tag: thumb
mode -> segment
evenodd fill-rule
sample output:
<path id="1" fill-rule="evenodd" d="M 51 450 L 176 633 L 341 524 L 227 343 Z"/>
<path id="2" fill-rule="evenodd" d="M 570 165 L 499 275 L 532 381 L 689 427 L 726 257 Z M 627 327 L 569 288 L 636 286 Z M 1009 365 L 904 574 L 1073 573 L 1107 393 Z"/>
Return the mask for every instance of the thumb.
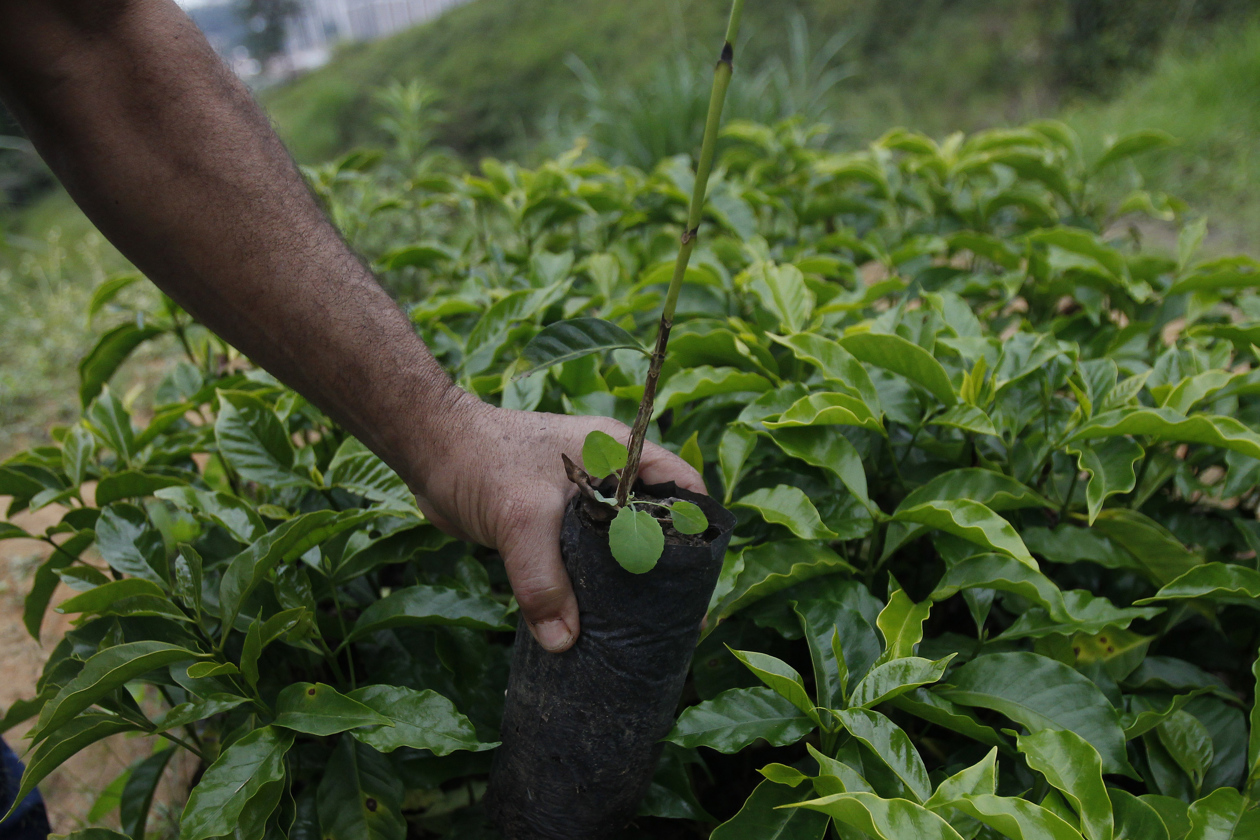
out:
<path id="1" fill-rule="evenodd" d="M 580 630 L 578 605 L 560 555 L 560 518 L 536 517 L 508 531 L 504 539 L 499 541 L 510 583 L 530 631 L 541 647 L 552 653 L 559 653 L 570 648 L 576 640 Z"/>

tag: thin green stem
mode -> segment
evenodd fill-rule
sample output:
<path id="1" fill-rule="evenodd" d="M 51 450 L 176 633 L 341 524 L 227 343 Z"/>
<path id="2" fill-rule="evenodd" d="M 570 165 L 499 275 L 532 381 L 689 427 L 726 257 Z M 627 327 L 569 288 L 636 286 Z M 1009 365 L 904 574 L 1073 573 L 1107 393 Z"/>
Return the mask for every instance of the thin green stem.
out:
<path id="1" fill-rule="evenodd" d="M 349 635 L 343 614 L 341 602 L 335 585 L 331 587 L 332 591 L 332 596 L 343 643 L 338 649 L 339 651 L 345 645 L 345 641 Z M 347 653 L 347 666 L 349 670 L 349 683 L 352 690 L 357 689 L 357 682 L 352 657 Z M 338 680 L 344 679 L 338 672 Z M 335 654 L 333 662 L 336 671 Z"/>
<path id="2" fill-rule="evenodd" d="M 156 734 L 182 747 L 196 756 L 203 762 L 209 763 L 207 757 L 203 751 L 195 746 L 184 740 L 167 732 L 157 733 Z"/>
<path id="3" fill-rule="evenodd" d="M 710 177 L 715 159 L 717 142 L 726 97 L 733 74 L 734 44 L 738 36 L 744 0 L 733 0 L 724 46 L 716 66 L 706 123 L 686 227 L 682 234 L 680 248 L 662 312 L 656 341 L 649 366 L 644 393 L 631 433 L 627 465 L 617 490 L 617 505 L 624 508 L 638 473 L 642 450 L 653 413 L 657 385 L 663 364 L 678 299 L 690 260 L 696 245 Z"/>

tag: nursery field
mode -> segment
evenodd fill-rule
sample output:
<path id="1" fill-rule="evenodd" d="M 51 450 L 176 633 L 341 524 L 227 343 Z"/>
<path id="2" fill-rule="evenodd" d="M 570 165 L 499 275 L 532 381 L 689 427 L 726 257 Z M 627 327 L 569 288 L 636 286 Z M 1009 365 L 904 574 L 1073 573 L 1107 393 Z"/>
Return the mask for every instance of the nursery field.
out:
<path id="1" fill-rule="evenodd" d="M 484 0 L 406 36 L 346 53 L 334 67 L 271 96 L 281 123 L 306 127 L 303 173 L 339 230 L 375 272 L 456 383 L 495 407 L 634 421 L 649 390 L 640 429 L 697 469 L 734 524 L 681 498 L 618 497 L 611 477 L 631 471 L 623 445 L 596 436 L 553 468 L 579 486 L 623 573 L 660 576 L 670 549 L 712 543 L 716 582 L 676 709 L 669 701 L 659 763 L 625 836 L 631 840 L 1254 840 L 1260 832 L 1260 261 L 1253 257 L 1252 90 L 1260 23 L 1244 22 L 1203 49 L 1190 2 L 1182 41 L 1108 77 L 1112 97 L 1038 103 L 1044 88 L 1016 74 L 949 120 L 921 92 L 897 94 L 928 130 L 889 129 L 874 116 L 893 88 L 849 82 L 848 39 L 813 36 L 835 28 L 829 4 L 799 2 L 799 18 L 769 22 L 753 3 L 744 25 L 769 33 L 731 89 L 727 121 L 707 120 L 713 158 L 698 152 L 714 73 L 679 61 L 655 77 L 649 61 L 666 14 L 608 55 L 583 54 L 560 74 L 539 51 L 505 50 L 456 79 L 470 44 L 438 37 L 495 21 L 509 46 L 547 15 Z M 522 714 L 508 675 L 528 639 L 499 554 L 447 536 L 421 513 L 408 486 L 362 443 L 152 288 L 57 194 L 26 210 L 0 243 L 0 671 L 0 734 L 27 751 L 23 790 L 44 789 L 56 829 L 76 840 L 402 840 L 502 838 L 490 816 L 505 813 L 500 761 L 519 758 Z M 522 124 L 481 79 L 533 77 L 539 100 L 582 104 L 581 119 Z M 380 59 L 419 46 L 434 52 L 434 83 L 468 86 L 458 109 L 430 84 L 379 77 Z M 878 53 L 879 28 L 860 30 L 865 67 L 923 68 L 906 53 Z M 1011 66 L 993 44 L 959 54 L 960 74 Z M 694 33 L 717 32 L 725 3 L 694 6 Z M 628 754 L 615 722 L 604 721 L 606 763 Z M 1020 3 L 1002 26 L 1032 26 L 1041 6 Z M 611 32 L 628 26 L 629 4 L 598 13 Z M 537 749 L 549 780 L 566 745 Z M 849 89 L 859 104 L 848 124 L 833 115 Z M 632 683 L 631 643 L 612 669 Z M 619 61 L 630 87 L 601 87 Z M 980 16 L 984 3 L 930 4 Z M 557 42 L 580 41 L 585 29 L 557 27 Z"/>
<path id="2" fill-rule="evenodd" d="M 1134 134 L 1088 156 L 1069 127 L 1052 121 L 939 142 L 900 130 L 853 154 L 818 150 L 803 125 L 728 125 L 698 246 L 682 292 L 651 434 L 702 467 L 710 488 L 739 518 L 663 762 L 634 827 L 640 836 L 953 838 L 1248 837 L 1255 833 L 1257 595 L 1256 477 L 1260 470 L 1254 379 L 1257 264 L 1247 257 L 1201 257 L 1202 223 L 1181 223 L 1176 256 L 1143 252 L 1116 220 L 1145 216 L 1178 226 L 1180 204 L 1140 191 L 1113 205 L 1095 187 L 1108 170 L 1169 143 L 1161 133 Z M 91 306 L 117 319 L 80 367 L 83 417 L 0 467 L 11 513 L 61 504 L 67 512 L 46 534 L 60 549 L 36 569 L 24 617 L 36 634 L 59 582 L 78 592 L 59 609 L 83 619 L 54 647 L 35 695 L 11 707 L 4 724 L 33 721 L 32 784 L 71 752 L 122 732 L 162 733 L 208 765 L 182 817 L 186 836 L 461 837 L 493 836 L 480 807 L 499 724 L 514 615 L 500 560 L 447 538 L 422 519 L 401 482 L 316 410 L 260 372 L 229 363 L 233 353 L 172 306 L 127 302 L 127 279 L 99 286 Z M 577 149 L 534 168 L 488 160 L 469 173 L 442 156 L 406 156 L 354 154 L 310 172 L 336 219 L 410 307 L 415 326 L 463 386 L 504 407 L 631 418 L 640 395 L 645 357 L 692 188 L 689 161 L 668 158 L 649 171 L 611 166 Z M 131 351 L 174 334 L 186 348 L 138 412 L 106 383 Z M 133 764 L 121 786 L 123 827 L 134 836 L 170 750 Z M 571 360 L 519 377 L 539 360 L 530 339 L 573 318 L 604 326 L 570 334 Z"/>

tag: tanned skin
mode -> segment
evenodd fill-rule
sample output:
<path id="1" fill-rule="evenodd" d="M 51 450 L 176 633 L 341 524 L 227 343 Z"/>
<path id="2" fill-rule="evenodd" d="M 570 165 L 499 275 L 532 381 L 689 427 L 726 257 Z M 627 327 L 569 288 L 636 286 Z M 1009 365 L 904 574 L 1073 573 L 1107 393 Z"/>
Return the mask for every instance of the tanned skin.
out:
<path id="1" fill-rule="evenodd" d="M 523 614 L 541 645 L 552 652 L 568 649 L 579 633 L 578 607 L 559 555 L 559 532 L 565 503 L 575 491 L 562 470 L 561 453 L 577 456 L 587 433 L 598 428 L 625 442 L 629 429 L 613 420 L 510 411 L 489 406 L 455 386 L 415 334 L 409 322 L 320 211 L 265 115 L 173 0 L 0 0 L 0 96 L 79 206 L 116 247 L 166 293 L 255 362 L 298 391 L 365 443 L 408 482 L 429 519 L 449 533 L 500 550 Z M 648 482 L 672 481 L 703 493 L 702 478 L 678 457 L 649 443 L 640 473 Z"/>

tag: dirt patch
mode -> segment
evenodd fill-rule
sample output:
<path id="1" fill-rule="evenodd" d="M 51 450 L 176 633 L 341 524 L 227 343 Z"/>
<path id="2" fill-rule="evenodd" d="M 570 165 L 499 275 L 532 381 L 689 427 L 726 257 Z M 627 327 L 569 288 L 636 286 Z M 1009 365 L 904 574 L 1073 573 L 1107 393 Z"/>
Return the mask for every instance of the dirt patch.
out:
<path id="1" fill-rule="evenodd" d="M 30 637 L 22 623 L 23 603 L 35 570 L 52 551 L 45 542 L 23 540 L 0 541 L 0 676 L 0 710 L 6 709 L 16 700 L 32 697 L 47 656 L 71 625 L 71 618 L 49 610 L 42 629 L 42 646 Z M 90 824 L 119 828 L 116 803 L 109 812 L 90 822 L 89 817 L 105 789 L 133 762 L 150 755 L 159 739 L 124 736 L 111 737 L 82 751 L 57 769 L 41 784 L 54 834 L 69 832 Z M 149 830 L 171 838 L 195 768 L 195 759 L 182 753 L 168 766 L 150 817 Z M 18 514 L 11 522 L 37 534 L 61 519 L 62 509 L 48 508 L 33 514 Z M 13 750 L 22 755 L 27 745 L 22 737 L 31 726 L 27 722 L 4 734 Z M 54 606 L 74 593 L 62 585 L 53 597 Z M 6 510 L 10 499 L 0 496 L 0 511 Z"/>

